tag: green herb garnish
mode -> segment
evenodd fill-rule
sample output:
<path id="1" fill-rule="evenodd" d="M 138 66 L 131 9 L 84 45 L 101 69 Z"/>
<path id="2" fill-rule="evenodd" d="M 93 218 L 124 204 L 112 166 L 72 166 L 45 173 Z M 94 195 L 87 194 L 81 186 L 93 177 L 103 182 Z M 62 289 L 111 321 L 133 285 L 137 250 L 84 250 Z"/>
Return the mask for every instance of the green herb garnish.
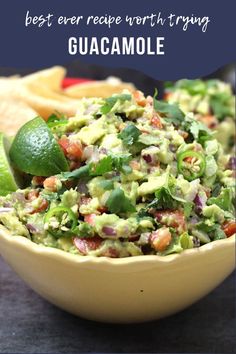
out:
<path id="1" fill-rule="evenodd" d="M 128 124 L 122 131 L 122 132 L 118 134 L 118 138 L 120 138 L 126 146 L 127 145 L 132 145 L 136 142 L 138 141 L 140 134 L 141 136 L 141 131 L 133 124 Z"/>
<path id="2" fill-rule="evenodd" d="M 131 95 L 129 94 L 122 94 L 118 95 L 115 95 L 110 97 L 106 99 L 105 98 L 105 103 L 100 109 L 100 110 L 102 114 L 106 114 L 109 113 L 117 102 L 118 101 L 120 101 L 122 103 L 126 101 L 130 101 L 131 99 Z"/>
<path id="3" fill-rule="evenodd" d="M 131 203 L 130 199 L 126 197 L 123 190 L 119 188 L 113 190 L 110 195 L 106 203 L 106 205 L 109 211 L 116 214 L 121 213 L 134 212 L 136 211 L 135 206 Z"/>

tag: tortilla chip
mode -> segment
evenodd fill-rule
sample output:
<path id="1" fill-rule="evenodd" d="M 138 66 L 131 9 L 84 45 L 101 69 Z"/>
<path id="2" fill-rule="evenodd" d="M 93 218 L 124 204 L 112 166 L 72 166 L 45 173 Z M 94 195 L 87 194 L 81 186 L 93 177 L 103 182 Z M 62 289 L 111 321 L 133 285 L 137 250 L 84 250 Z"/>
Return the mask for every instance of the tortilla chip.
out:
<path id="1" fill-rule="evenodd" d="M 103 81 L 97 81 L 79 84 L 66 89 L 62 90 L 61 86 L 63 78 L 65 77 L 66 71 L 62 66 L 55 66 L 48 69 L 42 70 L 24 77 L 13 76 L 8 78 L 0 77 L 0 99 L 1 103 L 0 129 L 12 133 L 16 132 L 18 128 L 28 120 L 38 115 L 46 119 L 53 113 L 57 111 L 68 116 L 74 116 L 80 105 L 78 98 L 89 97 L 107 97 L 127 89 L 134 92 L 135 88 L 131 83 L 124 83 L 118 78 L 111 77 Z M 19 115 L 17 112 L 19 109 Z"/>
<path id="2" fill-rule="evenodd" d="M 78 105 L 78 100 L 69 97 L 65 95 L 61 89 L 61 92 L 52 90 L 52 86 L 46 84 L 47 80 L 43 80 L 49 76 L 42 74 L 40 79 L 35 81 L 36 76 L 37 78 L 37 73 L 32 75 L 30 80 L 29 76 L 21 79 L 16 79 L 0 78 L 0 100 L 4 99 L 7 97 L 11 97 L 14 102 L 19 100 L 25 102 L 32 110 L 36 112 L 36 115 L 39 115 L 46 119 L 50 116 L 53 112 L 58 111 L 68 116 L 75 115 Z M 61 81 L 59 85 L 60 79 L 55 86 L 55 79 L 54 82 L 54 87 L 61 86 Z"/>
<path id="3" fill-rule="evenodd" d="M 66 70 L 64 67 L 58 66 L 54 66 L 54 67 L 35 72 L 35 73 L 26 76 L 22 78 L 21 79 L 22 84 L 27 84 L 34 83 L 47 87 L 53 91 L 57 92 L 61 91 L 61 84 L 66 74 Z"/>
<path id="4" fill-rule="evenodd" d="M 18 129 L 25 123 L 31 119 L 32 119 L 38 115 L 37 112 L 32 109 L 28 106 L 23 101 L 14 99 L 14 98 L 4 98 L 0 100 L 0 131 L 4 131 L 3 132 L 10 136 L 15 134 Z"/>
<path id="5" fill-rule="evenodd" d="M 127 83 L 123 82 L 119 79 L 114 77 L 111 77 L 106 80 L 90 82 L 88 82 L 77 84 L 65 89 L 64 93 L 70 97 L 76 98 L 91 97 L 101 97 L 103 98 L 111 96 L 111 95 L 116 93 L 120 93 L 125 89 L 127 89 L 132 92 L 135 91 L 135 86 L 131 83 Z"/>

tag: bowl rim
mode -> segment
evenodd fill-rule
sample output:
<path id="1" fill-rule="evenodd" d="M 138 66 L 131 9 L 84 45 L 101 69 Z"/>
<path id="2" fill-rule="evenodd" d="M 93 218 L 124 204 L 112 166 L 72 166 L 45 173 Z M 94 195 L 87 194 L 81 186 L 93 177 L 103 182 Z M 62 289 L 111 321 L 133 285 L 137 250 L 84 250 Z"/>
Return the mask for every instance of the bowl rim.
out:
<path id="1" fill-rule="evenodd" d="M 212 241 L 198 248 L 184 250 L 183 252 L 164 256 L 156 255 L 146 255 L 118 258 L 112 258 L 104 256 L 100 257 L 90 256 L 82 256 L 64 251 L 56 248 L 43 246 L 44 245 L 37 244 L 23 236 L 13 235 L 4 226 L 0 225 L 0 238 L 3 238 L 8 244 L 17 246 L 23 249 L 31 252 L 35 254 L 48 257 L 49 256 L 54 259 L 77 264 L 86 264 L 90 263 L 98 265 L 106 265 L 121 266 L 144 263 L 146 264 L 155 262 L 160 265 L 164 265 L 168 263 L 177 263 L 182 261 L 183 259 L 197 257 L 204 255 L 209 252 L 215 251 L 218 249 L 234 247 L 236 243 L 236 234 L 233 235 L 225 239 Z M 0 248 L 0 255 L 1 253 L 1 246 Z"/>

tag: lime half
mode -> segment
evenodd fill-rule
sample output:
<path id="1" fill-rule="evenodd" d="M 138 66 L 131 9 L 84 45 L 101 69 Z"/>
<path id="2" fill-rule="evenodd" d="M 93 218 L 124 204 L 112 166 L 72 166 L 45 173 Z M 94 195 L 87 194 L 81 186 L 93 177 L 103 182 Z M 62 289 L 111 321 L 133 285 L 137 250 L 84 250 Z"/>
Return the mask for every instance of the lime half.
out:
<path id="1" fill-rule="evenodd" d="M 14 139 L 10 151 L 10 157 L 15 166 L 21 171 L 36 176 L 51 176 L 68 170 L 68 163 L 59 145 L 44 120 L 40 117 L 36 117 L 22 126 Z"/>
<path id="2" fill-rule="evenodd" d="M 0 133 L 0 195 L 4 196 L 8 194 L 17 190 L 18 188 L 18 179 L 14 171 L 11 167 L 8 155 L 8 153 L 10 145 L 10 141 L 5 137 L 3 133 Z"/>

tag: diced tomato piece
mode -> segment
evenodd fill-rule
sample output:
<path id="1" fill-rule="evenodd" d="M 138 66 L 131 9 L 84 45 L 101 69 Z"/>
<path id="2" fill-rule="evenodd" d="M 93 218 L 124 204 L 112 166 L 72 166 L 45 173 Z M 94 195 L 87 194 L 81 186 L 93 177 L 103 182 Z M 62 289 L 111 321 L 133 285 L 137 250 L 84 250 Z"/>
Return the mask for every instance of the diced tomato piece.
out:
<path id="1" fill-rule="evenodd" d="M 224 223 L 222 228 L 227 237 L 229 237 L 236 233 L 236 222 L 233 220 L 229 220 L 231 221 L 228 221 Z"/>
<path id="2" fill-rule="evenodd" d="M 135 91 L 133 95 L 138 105 L 142 106 L 143 107 L 147 106 L 146 105 L 146 99 L 144 95 L 141 91 L 137 90 L 138 91 Z"/>
<path id="3" fill-rule="evenodd" d="M 151 119 L 151 125 L 156 128 L 160 129 L 162 128 L 162 124 L 159 116 L 158 115 L 154 115 Z"/>
<path id="4" fill-rule="evenodd" d="M 162 227 L 156 231 L 152 232 L 150 239 L 151 244 L 153 248 L 157 251 L 161 251 L 159 252 L 165 251 L 165 250 L 169 245 L 171 241 L 172 236 L 169 230 L 170 229 L 166 227 Z"/>
<path id="5" fill-rule="evenodd" d="M 35 186 L 43 186 L 43 183 L 45 179 L 45 177 L 35 176 L 32 178 L 32 184 Z"/>
<path id="6" fill-rule="evenodd" d="M 48 204 L 49 205 L 47 200 L 46 199 L 42 199 L 42 201 L 38 208 L 32 211 L 30 214 L 33 214 L 38 213 L 44 211 L 48 208 Z"/>
<path id="7" fill-rule="evenodd" d="M 97 210 L 102 214 L 107 212 L 108 211 L 107 207 L 103 206 L 100 206 Z"/>
<path id="8" fill-rule="evenodd" d="M 66 137 L 62 137 L 62 138 L 58 140 L 58 143 L 61 147 L 65 156 L 69 159 L 71 160 L 75 160 L 76 161 L 81 159 L 83 153 L 82 144 L 78 141 L 72 142 Z"/>
<path id="9" fill-rule="evenodd" d="M 71 157 L 71 159 L 81 159 L 83 151 L 82 148 L 82 144 L 79 142 L 70 142 L 70 143 L 67 149 L 67 153 L 68 157 Z"/>
<path id="10" fill-rule="evenodd" d="M 166 92 L 164 95 L 164 100 L 168 101 L 171 97 L 172 95 L 172 93 L 170 92 Z"/>
<path id="11" fill-rule="evenodd" d="M 39 194 L 39 191 L 37 190 L 32 190 L 28 193 L 27 198 L 29 201 L 33 201 L 34 199 L 38 198 Z"/>
<path id="12" fill-rule="evenodd" d="M 200 116 L 198 119 L 202 122 L 209 128 L 214 128 L 216 127 L 218 123 L 217 118 L 213 115 L 203 115 L 205 116 Z"/>
<path id="13" fill-rule="evenodd" d="M 46 178 L 43 184 L 44 188 L 52 192 L 56 192 L 57 190 L 57 177 L 53 176 Z"/>
<path id="14" fill-rule="evenodd" d="M 87 255 L 89 251 L 92 251 L 98 249 L 101 245 L 103 241 L 104 240 L 98 237 L 88 238 L 81 238 L 75 237 L 73 240 L 73 242 L 75 246 L 82 254 Z"/>
<path id="15" fill-rule="evenodd" d="M 140 170 L 140 163 L 134 160 L 132 160 L 132 162 L 131 160 L 129 164 L 132 169 L 136 170 Z"/>
<path id="16" fill-rule="evenodd" d="M 188 137 L 189 135 L 187 132 L 180 130 L 178 130 L 179 135 L 181 135 L 185 141 Z"/>
<path id="17" fill-rule="evenodd" d="M 98 215 L 91 213 L 93 214 L 88 214 L 84 215 L 84 221 L 92 225 L 96 224 L 95 223 L 95 217 Z"/>
<path id="18" fill-rule="evenodd" d="M 164 210 L 166 211 L 155 211 L 154 215 L 160 223 L 174 228 L 177 229 L 178 232 L 181 233 L 186 230 L 186 223 L 183 211 L 178 210 L 174 211 L 168 210 Z"/>
<path id="19" fill-rule="evenodd" d="M 62 138 L 58 140 L 58 144 L 59 144 L 63 151 L 64 155 L 67 155 L 67 149 L 69 145 L 69 139 L 66 137 L 62 137 Z"/>

